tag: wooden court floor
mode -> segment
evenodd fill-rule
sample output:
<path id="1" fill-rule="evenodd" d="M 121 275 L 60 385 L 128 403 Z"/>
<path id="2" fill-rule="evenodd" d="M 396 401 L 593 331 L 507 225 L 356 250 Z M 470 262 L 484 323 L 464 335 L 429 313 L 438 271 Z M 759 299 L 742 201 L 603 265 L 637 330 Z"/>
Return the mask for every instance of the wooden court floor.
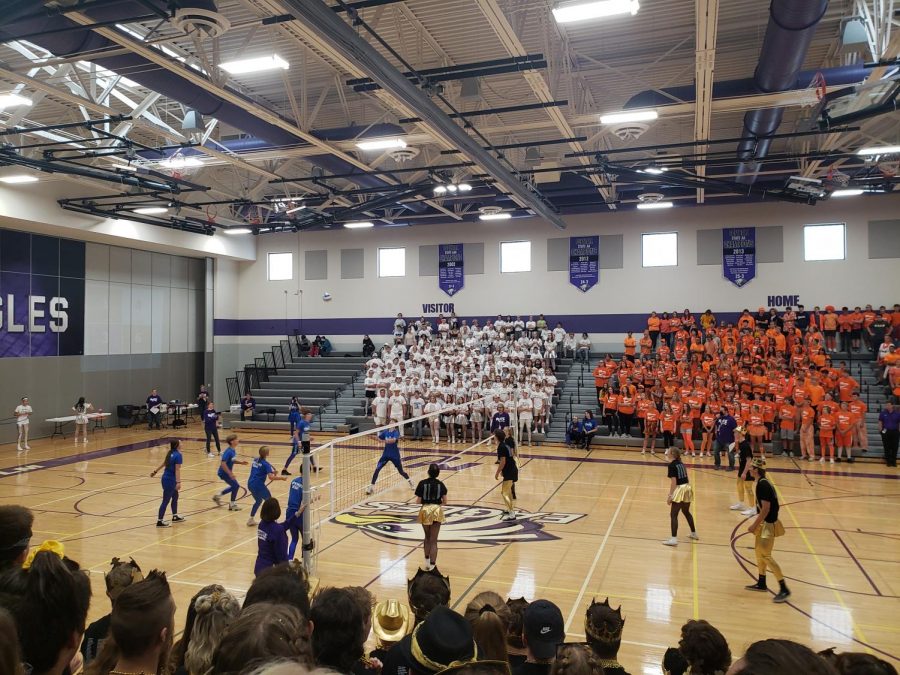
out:
<path id="1" fill-rule="evenodd" d="M 756 575 L 751 536 L 746 533 L 748 520 L 727 508 L 735 499 L 735 473 L 712 470 L 710 459 L 687 461 L 697 497 L 693 508 L 701 540 L 691 545 L 683 522 L 677 549 L 659 544 L 668 535 L 667 482 L 662 456 L 643 458 L 638 451 L 596 447 L 589 453 L 548 445 L 522 449 L 518 507 L 524 516 L 515 524 L 499 523 L 500 496 L 490 447 L 463 454 L 441 475 L 448 487 L 451 518 L 442 531 L 438 568 L 451 578 L 453 607 L 461 610 L 478 591 L 491 589 L 506 597 L 549 598 L 561 606 L 570 640 L 583 638 L 583 613 L 593 597 L 622 605 L 626 623 L 620 661 L 633 673 L 657 673 L 665 647 L 676 644 L 683 621 L 704 617 L 724 632 L 736 656 L 752 641 L 766 637 L 792 638 L 818 649 L 872 651 L 900 666 L 900 475 L 875 462 L 799 467 L 787 459 L 770 459 L 770 474 L 781 495 L 786 536 L 778 540 L 775 553 L 787 576 L 793 593 L 790 603 L 775 606 L 769 596 L 742 590 Z M 167 571 L 176 597 L 179 623 L 190 598 L 202 586 L 217 581 L 241 596 L 252 580 L 256 531 L 246 526 L 249 504 L 238 514 L 214 506 L 209 498 L 221 485 L 215 475 L 217 461 L 205 458 L 198 424 L 180 432 L 185 456 L 181 511 L 189 521 L 164 530 L 154 527 L 161 487 L 148 473 L 162 462 L 170 433 L 112 429 L 77 447 L 69 440 L 35 440 L 27 456 L 17 457 L 14 445 L 0 446 L 0 502 L 25 504 L 36 513 L 35 540 L 56 539 L 65 542 L 67 553 L 91 571 L 95 593 L 90 620 L 108 611 L 102 576 L 111 558 L 133 556 L 145 571 L 157 567 Z M 364 504 L 323 525 L 319 534 L 317 572 L 322 585 L 365 585 L 379 598 L 405 598 L 406 581 L 421 563 L 420 531 L 408 487 L 394 487 L 367 498 Z M 290 448 L 279 435 L 242 434 L 244 454 L 251 454 L 262 441 L 273 447 L 272 463 L 280 468 Z M 288 483 L 275 483 L 272 494 L 285 498 Z M 435 454 L 459 454 L 458 445 L 441 447 Z M 416 480 L 425 474 L 421 466 L 412 472 Z M 247 466 L 236 471 L 244 483 Z"/>

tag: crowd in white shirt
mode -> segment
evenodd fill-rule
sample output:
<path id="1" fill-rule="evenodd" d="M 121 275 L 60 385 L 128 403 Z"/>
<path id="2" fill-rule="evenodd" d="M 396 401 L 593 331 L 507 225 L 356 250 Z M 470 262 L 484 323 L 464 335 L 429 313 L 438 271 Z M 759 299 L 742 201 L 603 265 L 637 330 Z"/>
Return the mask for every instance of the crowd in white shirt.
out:
<path id="1" fill-rule="evenodd" d="M 386 344 L 367 361 L 365 378 L 366 414 L 372 416 L 377 427 L 395 420 L 403 427 L 410 426 L 413 440 L 422 440 L 428 432 L 433 443 L 438 445 L 442 427 L 450 443 L 479 442 L 497 423 L 496 413 L 509 414 L 509 425 L 521 429 L 520 437 L 530 444 L 532 431 L 543 432 L 548 424 L 557 379 L 554 374 L 557 358 L 575 352 L 576 339 L 558 323 L 551 329 L 544 318 L 499 317 L 480 326 L 478 320 L 460 320 L 455 315 L 439 316 L 434 323 L 424 318 L 409 323 L 399 314 L 395 323 L 395 344 Z M 428 414 L 426 419 L 403 424 L 407 420 Z"/>

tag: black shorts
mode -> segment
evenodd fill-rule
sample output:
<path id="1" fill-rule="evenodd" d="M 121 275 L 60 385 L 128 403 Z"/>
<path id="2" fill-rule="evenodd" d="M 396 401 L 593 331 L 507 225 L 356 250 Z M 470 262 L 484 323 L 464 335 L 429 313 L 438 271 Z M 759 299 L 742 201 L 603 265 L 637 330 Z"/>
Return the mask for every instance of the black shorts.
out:
<path id="1" fill-rule="evenodd" d="M 855 340 L 859 340 L 861 337 L 861 329 L 853 329 L 850 331 L 851 339 Z"/>
<path id="2" fill-rule="evenodd" d="M 826 338 L 834 338 L 836 335 L 837 331 L 835 330 L 826 330 L 825 329 L 824 334 Z"/>
<path id="3" fill-rule="evenodd" d="M 311 450 L 311 445 L 310 441 L 301 441 L 301 449 L 303 454 L 309 454 Z"/>
<path id="4" fill-rule="evenodd" d="M 368 398 L 373 399 L 377 396 L 375 391 L 366 390 L 365 393 L 365 397 Z"/>

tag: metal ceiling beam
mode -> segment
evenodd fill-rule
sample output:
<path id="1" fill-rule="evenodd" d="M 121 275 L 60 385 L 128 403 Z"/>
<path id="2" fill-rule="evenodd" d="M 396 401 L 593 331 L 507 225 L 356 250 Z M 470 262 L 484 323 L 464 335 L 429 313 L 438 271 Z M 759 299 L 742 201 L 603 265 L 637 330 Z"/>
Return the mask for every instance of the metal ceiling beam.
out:
<path id="1" fill-rule="evenodd" d="M 719 4 L 719 0 L 695 0 L 695 23 L 696 27 L 695 60 L 695 80 L 694 141 L 701 141 L 710 137 L 712 110 L 712 101 Z M 705 188 L 697 188 L 696 197 L 697 203 L 705 203 Z M 706 175 L 706 167 L 702 165 L 697 168 L 697 175 L 702 178 Z M 702 144 L 698 149 L 701 158 L 708 148 Z"/>
<path id="2" fill-rule="evenodd" d="M 525 56 L 528 52 L 515 32 L 496 0 L 477 0 L 478 6 L 504 46 L 512 56 Z M 530 85 L 537 99 L 543 103 L 548 103 L 554 100 L 551 90 L 542 73 L 533 71 L 523 73 L 526 82 Z M 547 112 L 556 127 L 565 138 L 572 138 L 577 136 L 560 108 L 548 107 Z M 590 180 L 598 186 L 598 191 L 609 204 L 610 209 L 615 209 L 613 192 L 605 187 L 601 187 L 603 179 L 599 176 L 592 175 Z M 585 149 L 580 142 L 570 142 L 569 147 L 575 152 L 583 152 Z M 590 160 L 580 159 L 583 164 Z"/>
<path id="3" fill-rule="evenodd" d="M 560 229 L 565 229 L 565 224 L 553 207 L 528 187 L 496 158 L 484 150 L 460 127 L 447 117 L 446 113 L 442 110 L 373 47 L 362 39 L 344 20 L 334 14 L 329 7 L 319 0 L 284 0 L 285 5 L 300 23 L 310 32 L 314 32 L 332 49 L 355 61 L 374 81 L 424 120 L 426 125 L 453 147 L 459 148 L 462 152 L 490 174 L 525 205 Z"/>

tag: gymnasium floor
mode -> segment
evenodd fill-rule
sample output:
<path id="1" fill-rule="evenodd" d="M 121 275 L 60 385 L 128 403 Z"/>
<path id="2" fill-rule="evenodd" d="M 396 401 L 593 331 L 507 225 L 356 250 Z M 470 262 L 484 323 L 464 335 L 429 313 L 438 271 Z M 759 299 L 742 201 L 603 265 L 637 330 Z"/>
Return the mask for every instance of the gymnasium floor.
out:
<path id="1" fill-rule="evenodd" d="M 777 541 L 776 556 L 789 578 L 793 596 L 787 605 L 774 605 L 769 596 L 742 590 L 755 574 L 751 537 L 746 532 L 747 520 L 727 508 L 734 500 L 734 473 L 712 470 L 710 459 L 687 461 L 698 499 L 693 507 L 701 541 L 689 545 L 682 521 L 678 548 L 663 547 L 659 541 L 668 536 L 667 481 L 662 457 L 644 459 L 639 452 L 596 447 L 589 453 L 547 446 L 521 449 L 518 509 L 527 513 L 515 524 L 499 523 L 500 498 L 492 453 L 484 446 L 461 455 L 442 476 L 448 486 L 452 517 L 443 529 L 438 568 L 451 578 L 453 606 L 461 610 L 477 591 L 493 589 L 505 597 L 550 598 L 562 608 L 570 640 L 583 639 L 583 613 L 593 597 L 621 604 L 627 621 L 620 659 L 632 673 L 657 673 L 665 647 L 676 644 L 681 623 L 693 617 L 708 619 L 726 635 L 736 657 L 751 640 L 774 636 L 795 639 L 817 648 L 870 651 L 900 665 L 900 474 L 874 462 L 806 467 L 781 458 L 770 460 L 770 475 L 781 493 L 787 535 Z M 95 593 L 90 620 L 109 611 L 101 576 L 111 558 L 133 556 L 145 571 L 157 567 L 167 570 L 179 607 L 177 621 L 181 623 L 190 597 L 202 586 L 217 581 L 241 596 L 252 580 L 256 532 L 246 526 L 249 504 L 242 490 L 243 512 L 231 513 L 212 504 L 209 497 L 222 486 L 215 476 L 217 462 L 204 457 L 199 424 L 182 431 L 184 458 L 181 510 L 188 522 L 166 529 L 154 527 L 160 492 L 159 481 L 148 476 L 165 455 L 169 433 L 114 429 L 92 434 L 89 445 L 76 447 L 70 439 L 33 441 L 30 453 L 18 459 L 13 445 L 0 446 L 0 502 L 26 504 L 36 513 L 35 543 L 51 538 L 64 541 L 69 555 L 91 570 Z M 404 485 L 377 492 L 364 505 L 321 527 L 316 575 L 322 585 L 364 584 L 378 597 L 405 597 L 406 583 L 422 560 L 410 489 Z M 273 447 L 272 464 L 280 467 L 289 449 L 283 438 L 267 434 L 241 434 L 245 456 L 263 442 Z M 285 497 L 288 483 L 275 483 L 273 495 Z M 463 448 L 447 445 L 439 452 L 452 456 Z M 422 457 L 428 461 L 431 445 L 422 445 Z M 248 467 L 237 467 L 243 485 Z M 417 481 L 425 471 L 417 467 L 412 475 Z"/>

